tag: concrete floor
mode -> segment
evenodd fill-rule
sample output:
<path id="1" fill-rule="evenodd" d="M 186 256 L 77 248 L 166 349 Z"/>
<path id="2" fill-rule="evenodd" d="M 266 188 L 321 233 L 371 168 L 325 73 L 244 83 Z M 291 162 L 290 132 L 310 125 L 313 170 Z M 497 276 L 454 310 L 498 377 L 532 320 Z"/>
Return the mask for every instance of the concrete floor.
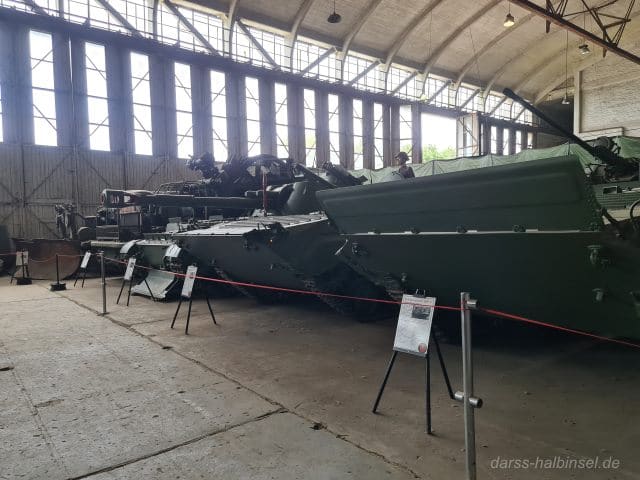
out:
<path id="1" fill-rule="evenodd" d="M 440 373 L 434 367 L 433 390 L 434 437 L 424 435 L 423 361 L 401 355 L 380 406 L 380 416 L 369 412 L 391 351 L 394 320 L 360 324 L 319 307 L 296 302 L 266 306 L 244 298 L 215 299 L 214 306 L 219 325 L 213 325 L 203 301 L 195 301 L 189 336 L 184 336 L 184 316 L 173 331 L 169 326 L 176 304 L 154 303 L 143 297 L 132 297 L 130 308 L 114 305 L 120 280 L 109 280 L 107 317 L 95 315 L 102 306 L 98 280 L 88 280 L 84 289 L 72 288 L 60 294 L 49 292 L 45 283 L 29 286 L 0 286 L 0 478 L 108 478 L 375 479 L 464 479 L 463 423 L 460 405 L 448 399 Z M 476 390 L 486 403 L 477 413 L 478 479 L 640 479 L 640 429 L 640 351 L 565 337 L 537 337 L 535 342 L 496 337 L 475 342 Z M 496 459 L 615 458 L 621 463 L 618 469 L 494 469 Z M 442 346 L 455 387 L 460 385 L 460 348 L 453 343 Z"/>

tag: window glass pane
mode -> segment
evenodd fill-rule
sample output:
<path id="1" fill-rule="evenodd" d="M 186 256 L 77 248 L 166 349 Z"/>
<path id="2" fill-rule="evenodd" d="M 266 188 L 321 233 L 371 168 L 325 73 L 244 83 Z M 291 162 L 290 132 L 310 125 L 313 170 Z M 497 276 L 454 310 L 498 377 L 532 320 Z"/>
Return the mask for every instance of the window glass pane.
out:
<path id="1" fill-rule="evenodd" d="M 85 44 L 85 65 L 88 114 L 89 148 L 96 150 L 110 150 L 109 121 L 106 66 L 106 55 L 104 46 L 87 42 Z"/>
<path id="2" fill-rule="evenodd" d="M 247 146 L 248 156 L 257 155 L 261 153 L 260 114 L 260 106 L 259 83 L 257 78 L 250 77 L 246 77 L 245 82 L 245 98 L 246 108 L 247 130 Z"/>
<path id="3" fill-rule="evenodd" d="M 276 138 L 277 156 L 281 158 L 289 157 L 288 132 L 287 89 L 286 84 L 276 83 L 274 90 L 275 110 L 276 132 Z"/>
<path id="4" fill-rule="evenodd" d="M 374 103 L 373 115 L 374 119 L 374 168 L 377 169 L 384 167 L 384 110 L 385 108 L 382 104 Z"/>
<path id="5" fill-rule="evenodd" d="M 328 94 L 328 108 L 329 130 L 329 160 L 334 164 L 340 164 L 340 101 L 338 95 L 332 94 Z"/>
<path id="6" fill-rule="evenodd" d="M 150 101 L 150 77 L 148 56 L 135 52 L 131 52 L 130 56 L 131 74 L 131 86 L 134 139 L 134 150 L 136 154 L 143 155 L 152 155 L 153 151 L 152 144 L 152 121 Z"/>
<path id="7" fill-rule="evenodd" d="M 399 109 L 399 124 L 400 146 L 400 151 L 406 152 L 411 160 L 412 150 L 412 114 L 410 105 L 401 105 Z"/>
<path id="8" fill-rule="evenodd" d="M 354 169 L 360 169 L 364 167 L 363 160 L 363 112 L 362 101 L 358 99 L 353 99 L 353 137 L 354 159 L 353 157 L 354 165 Z"/>
<path id="9" fill-rule="evenodd" d="M 175 97 L 176 101 L 176 115 L 177 149 L 178 158 L 188 158 L 194 154 L 193 133 L 193 126 L 191 80 L 191 69 L 189 65 L 175 62 L 174 67 Z"/>
<path id="10" fill-rule="evenodd" d="M 305 166 L 312 167 L 316 166 L 316 125 L 315 102 L 315 90 L 304 89 L 303 94 L 304 121 L 305 141 Z"/>
<path id="11" fill-rule="evenodd" d="M 29 37 L 32 96 L 32 109 L 34 129 L 34 140 L 35 144 L 57 146 L 56 97 L 55 99 L 52 39 L 50 34 L 31 30 Z"/>
<path id="12" fill-rule="evenodd" d="M 226 161 L 228 157 L 227 123 L 226 104 L 226 78 L 225 73 L 217 71 L 211 71 L 210 77 L 211 81 L 211 101 L 212 123 L 213 153 L 214 157 L 219 161 Z"/>

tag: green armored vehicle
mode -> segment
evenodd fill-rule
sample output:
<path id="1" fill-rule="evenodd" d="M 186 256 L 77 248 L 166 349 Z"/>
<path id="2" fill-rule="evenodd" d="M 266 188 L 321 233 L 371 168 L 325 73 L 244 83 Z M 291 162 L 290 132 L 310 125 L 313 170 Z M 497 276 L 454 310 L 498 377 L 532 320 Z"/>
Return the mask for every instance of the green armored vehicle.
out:
<path id="1" fill-rule="evenodd" d="M 349 266 L 399 299 L 402 291 L 425 290 L 442 304 L 458 305 L 460 291 L 470 291 L 485 307 L 575 329 L 616 337 L 640 339 L 640 238 L 638 161 L 603 152 L 573 137 L 604 161 L 588 176 L 577 158 L 569 156 L 377 184 L 323 191 L 317 194 L 321 206 L 346 242 L 336 253 Z"/>

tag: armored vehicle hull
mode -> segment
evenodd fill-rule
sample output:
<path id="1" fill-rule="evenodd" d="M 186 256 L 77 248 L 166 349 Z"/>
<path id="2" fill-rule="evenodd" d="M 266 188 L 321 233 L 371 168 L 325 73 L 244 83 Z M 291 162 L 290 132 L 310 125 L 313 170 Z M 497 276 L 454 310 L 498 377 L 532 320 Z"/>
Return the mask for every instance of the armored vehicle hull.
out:
<path id="1" fill-rule="evenodd" d="M 209 228 L 187 232 L 173 236 L 178 244 L 204 268 L 210 268 L 222 278 L 239 282 L 266 285 L 279 288 L 332 293 L 343 295 L 383 298 L 388 298 L 383 290 L 355 272 L 334 255 L 343 242 L 322 213 L 301 215 L 253 217 L 236 221 L 219 223 Z M 342 313 L 368 315 L 379 309 L 378 304 L 360 301 L 352 301 L 320 295 L 320 299 Z M 259 297 L 272 296 L 280 292 L 258 288 L 240 287 L 241 291 L 247 295 Z"/>
<path id="2" fill-rule="evenodd" d="M 579 162 L 570 156 L 504 166 L 486 168 L 396 182 L 318 192 L 317 196 L 325 211 L 347 242 L 338 252 L 340 258 L 354 269 L 395 296 L 404 290 L 424 289 L 443 303 L 454 305 L 459 302 L 459 291 L 470 291 L 486 307 L 566 327 L 612 336 L 640 339 L 640 246 L 630 220 L 605 222 L 594 192 Z"/>

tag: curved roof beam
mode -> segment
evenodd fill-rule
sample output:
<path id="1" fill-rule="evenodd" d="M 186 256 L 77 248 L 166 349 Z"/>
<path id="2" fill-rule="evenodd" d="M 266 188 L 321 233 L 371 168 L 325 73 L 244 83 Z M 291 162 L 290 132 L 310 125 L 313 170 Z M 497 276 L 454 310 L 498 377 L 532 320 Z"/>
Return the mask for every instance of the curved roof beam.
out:
<path id="1" fill-rule="evenodd" d="M 519 20 L 512 28 L 507 28 L 499 35 L 495 37 L 485 45 L 473 56 L 469 60 L 462 68 L 455 83 L 457 91 L 464 78 L 469 71 L 478 60 L 481 57 L 489 51 L 493 47 L 502 40 L 511 34 L 515 32 L 518 28 L 523 26 L 536 16 L 535 14 L 531 13 Z"/>
<path id="2" fill-rule="evenodd" d="M 313 4 L 315 0 L 304 0 L 302 4 L 299 8 L 295 16 L 289 36 L 290 44 L 293 45 L 297 39 L 297 36 L 301 26 L 308 12 Z"/>
<path id="3" fill-rule="evenodd" d="M 341 52 L 343 56 L 347 55 L 352 43 L 357 35 L 364 25 L 374 12 L 375 10 L 383 0 L 371 0 L 365 8 L 365 10 L 359 18 L 356 23 L 352 28 L 349 34 L 345 38 L 342 43 Z"/>
<path id="4" fill-rule="evenodd" d="M 233 36 L 234 26 L 236 19 L 236 15 L 238 7 L 239 0 L 232 0 L 230 4 L 229 9 L 226 16 L 226 24 L 228 31 L 226 38 L 227 43 L 226 48 L 228 54 L 231 55 L 233 54 Z"/>
<path id="5" fill-rule="evenodd" d="M 407 39 L 414 31 L 426 18 L 428 14 L 444 1 L 442 0 L 432 0 L 429 4 L 424 7 L 418 14 L 416 14 L 403 30 L 394 40 L 392 45 L 387 52 L 384 64 L 387 68 L 390 66 L 401 47 L 403 46 Z"/>
<path id="6" fill-rule="evenodd" d="M 229 9 L 227 15 L 227 23 L 230 27 L 235 22 L 238 9 L 239 0 L 232 0 L 230 4 Z"/>
<path id="7" fill-rule="evenodd" d="M 425 61 L 425 64 L 422 70 L 423 75 L 427 76 L 430 72 L 436 62 L 453 41 L 459 37 L 467 28 L 479 20 L 489 11 L 501 2 L 501 0 L 491 0 L 490 2 L 475 12 L 452 32 Z"/>
<path id="8" fill-rule="evenodd" d="M 553 62 L 563 58 L 563 54 L 566 50 L 564 43 L 561 48 L 547 56 L 524 73 L 520 81 L 512 87 L 512 90 L 517 93 L 523 89 L 529 82 L 543 74 L 547 68 L 554 64 Z M 574 47 L 571 43 L 569 48 Z M 569 76 L 568 71 L 566 76 Z"/>
<path id="9" fill-rule="evenodd" d="M 487 98 L 493 86 L 499 79 L 514 63 L 514 59 L 518 58 L 528 51 L 539 48 L 539 41 L 547 36 L 552 37 L 557 36 L 560 32 L 564 33 L 564 30 L 558 30 L 549 34 L 544 33 L 541 35 L 531 40 L 528 45 L 533 45 L 533 47 L 526 47 L 519 51 L 508 59 L 497 69 L 492 78 L 488 81 L 484 91 L 485 98 Z"/>

